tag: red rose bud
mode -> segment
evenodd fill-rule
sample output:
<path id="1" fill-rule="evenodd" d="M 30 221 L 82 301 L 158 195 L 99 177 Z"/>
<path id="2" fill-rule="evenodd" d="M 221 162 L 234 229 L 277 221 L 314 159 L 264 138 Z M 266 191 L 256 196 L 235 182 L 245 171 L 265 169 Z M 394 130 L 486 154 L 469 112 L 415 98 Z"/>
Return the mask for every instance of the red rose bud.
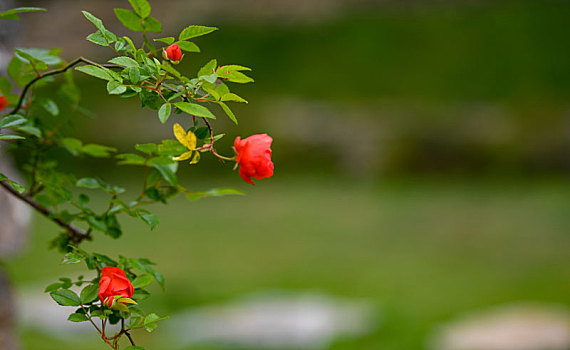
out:
<path id="1" fill-rule="evenodd" d="M 183 57 L 182 52 L 180 48 L 177 44 L 173 44 L 169 46 L 163 51 L 163 56 L 164 58 L 169 60 L 174 63 L 178 63 L 182 58 Z"/>
<path id="2" fill-rule="evenodd" d="M 242 140 L 241 137 L 237 137 L 234 143 L 234 146 L 237 153 L 236 161 L 239 165 L 239 174 L 245 181 L 254 185 L 252 178 L 259 179 L 267 178 L 272 176 L 274 171 L 274 165 L 271 159 L 272 151 L 270 147 L 273 140 L 268 134 L 256 134 Z"/>
<path id="3" fill-rule="evenodd" d="M 1 95 L 3 96 L 0 96 L 0 111 L 4 109 L 9 105 L 9 101 L 7 100 L 5 96 Z M 1 90 L 0 92 L 1 94 Z"/>
<path id="4" fill-rule="evenodd" d="M 99 283 L 99 290 L 98 294 L 99 298 L 103 304 L 109 307 L 113 305 L 115 296 L 120 296 L 128 298 L 132 297 L 134 293 L 134 288 L 132 284 L 126 276 L 125 272 L 121 269 L 116 267 L 103 267 L 102 274 Z"/>

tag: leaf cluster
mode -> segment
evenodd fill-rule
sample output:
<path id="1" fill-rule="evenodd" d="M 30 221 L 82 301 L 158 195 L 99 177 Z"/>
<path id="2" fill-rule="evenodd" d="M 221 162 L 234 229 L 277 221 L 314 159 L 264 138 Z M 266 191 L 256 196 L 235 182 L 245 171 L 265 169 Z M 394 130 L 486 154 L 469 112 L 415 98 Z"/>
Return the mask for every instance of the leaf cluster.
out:
<path id="1" fill-rule="evenodd" d="M 162 58 L 162 51 L 169 45 L 178 45 L 187 55 L 201 52 L 194 40 L 217 31 L 216 27 L 193 25 L 183 28 L 178 35 L 151 39 L 148 35 L 163 31 L 159 20 L 151 16 L 151 6 L 147 0 L 128 0 L 131 9 L 118 8 L 113 11 L 118 19 L 126 28 L 142 35 L 140 46 L 130 36 L 119 36 L 107 29 L 102 20 L 89 12 L 83 11 L 84 17 L 94 25 L 95 31 L 86 37 L 89 42 L 109 49 L 115 54 L 108 62 L 100 63 L 81 57 L 68 62 L 62 57 L 59 49 L 17 48 L 7 67 L 7 76 L 0 76 L 0 95 L 12 108 L 0 115 L 0 147 L 20 158 L 26 179 L 25 184 L 20 184 L 0 173 L 0 184 L 62 228 L 49 245 L 64 253 L 63 265 L 85 263 L 87 270 L 96 273 L 92 279 L 63 277 L 45 288 L 57 304 L 77 308 L 67 317 L 70 322 L 91 322 L 108 345 L 118 350 L 118 339 L 133 329 L 144 328 L 150 332 L 163 317 L 142 311 L 139 303 L 151 295 L 146 286 L 155 281 L 164 289 L 164 277 L 154 269 L 154 263 L 145 258 L 134 259 L 121 256 L 117 261 L 106 255 L 84 250 L 79 245 L 101 234 L 116 240 L 124 234 L 120 219 L 127 216 L 141 220 L 153 231 L 159 224 L 159 218 L 147 209 L 153 203 L 165 203 L 182 193 L 190 200 L 242 193 L 234 189 L 226 188 L 201 191 L 187 189 L 176 175 L 181 161 L 198 164 L 202 154 L 209 153 L 222 160 L 236 160 L 219 154 L 214 145 L 225 134 L 213 132 L 216 114 L 222 112 L 237 125 L 238 119 L 229 106 L 230 102 L 247 103 L 245 99 L 230 91 L 230 85 L 254 82 L 249 76 L 250 68 L 236 64 L 220 65 L 214 58 L 193 74 L 178 69 L 168 60 Z M 181 116 L 181 124 L 174 124 L 173 136 L 158 143 L 135 144 L 133 153 L 120 153 L 116 148 L 79 139 L 73 132 L 73 124 L 91 113 L 81 105 L 80 93 L 73 79 L 73 70 L 105 82 L 107 94 L 124 98 L 138 98 L 142 107 L 156 111 L 159 123 L 165 124 L 174 113 Z M 142 185 L 139 193 L 132 194 L 96 175 L 84 176 L 63 169 L 57 161 L 63 153 L 70 157 L 111 159 L 120 164 L 141 167 Z M 136 289 L 132 299 L 124 298 L 117 301 L 113 309 L 101 304 L 97 294 L 101 271 L 106 265 L 123 268 Z M 37 8 L 18 8 L 0 13 L 0 19 L 19 19 L 19 14 L 44 10 Z M 104 210 L 91 204 L 92 191 L 102 191 L 108 199 Z M 105 334 L 105 324 L 121 322 L 121 331 L 113 336 Z M 132 345 L 130 350 L 143 349 Z"/>

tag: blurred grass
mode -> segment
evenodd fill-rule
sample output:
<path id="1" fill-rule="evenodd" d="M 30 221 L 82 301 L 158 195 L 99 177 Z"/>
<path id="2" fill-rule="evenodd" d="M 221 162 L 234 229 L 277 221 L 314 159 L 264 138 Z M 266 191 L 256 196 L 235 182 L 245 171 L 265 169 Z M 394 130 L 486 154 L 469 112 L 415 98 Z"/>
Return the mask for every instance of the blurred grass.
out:
<path id="1" fill-rule="evenodd" d="M 85 248 L 117 254 L 150 257 L 167 277 L 167 293 L 155 289 L 153 298 L 144 302 L 143 307 L 161 314 L 174 312 L 189 306 L 223 300 L 259 290 L 275 289 L 320 291 L 335 295 L 372 300 L 379 308 L 383 322 L 377 332 L 362 339 L 339 341 L 332 349 L 419 349 L 435 325 L 463 312 L 502 303 L 523 300 L 554 302 L 570 305 L 570 267 L 567 262 L 570 239 L 567 233 L 570 222 L 570 186 L 567 180 L 508 182 L 454 180 L 390 181 L 379 183 L 361 183 L 340 179 L 277 177 L 248 190 L 248 196 L 204 200 L 188 204 L 182 199 L 167 207 L 156 207 L 162 223 L 154 233 L 138 222 L 125 220 L 125 237 L 118 242 L 101 236 Z M 38 217 L 30 251 L 6 266 L 18 287 L 37 286 L 74 271 L 75 267 L 58 265 L 59 254 L 45 250 L 46 242 L 57 229 Z M 35 344 L 40 334 L 23 332 L 30 349 L 49 349 Z M 148 338 L 150 348 L 167 348 L 159 336 Z"/>

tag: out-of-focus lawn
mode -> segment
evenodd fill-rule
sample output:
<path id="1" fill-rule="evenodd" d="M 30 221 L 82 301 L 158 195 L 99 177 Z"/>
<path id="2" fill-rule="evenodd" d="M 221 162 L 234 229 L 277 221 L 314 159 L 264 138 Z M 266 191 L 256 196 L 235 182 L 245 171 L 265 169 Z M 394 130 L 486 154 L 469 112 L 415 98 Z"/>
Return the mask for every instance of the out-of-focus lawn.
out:
<path id="1" fill-rule="evenodd" d="M 566 180 L 532 182 L 492 181 L 483 182 L 443 180 L 365 182 L 335 179 L 278 176 L 247 189 L 248 196 L 205 200 L 189 203 L 181 198 L 169 206 L 155 208 L 161 219 L 160 227 L 152 233 L 140 222 L 125 220 L 125 237 L 117 242 L 102 236 L 85 248 L 132 256 L 146 256 L 157 262 L 167 278 L 166 292 L 155 289 L 156 294 L 141 306 L 161 314 L 174 312 L 189 306 L 228 299 L 253 291 L 273 289 L 320 291 L 338 296 L 369 299 L 381 310 L 382 323 L 376 332 L 358 340 L 339 340 L 332 349 L 419 349 L 436 325 L 464 312 L 511 301 L 530 300 L 570 304 L 570 267 L 568 263 L 570 216 L 570 183 Z M 48 283 L 59 276 L 68 275 L 77 267 L 58 265 L 59 254 L 45 251 L 46 242 L 57 229 L 39 217 L 34 227 L 34 237 L 29 252 L 6 266 L 18 287 Z M 29 350 L 75 348 L 78 344 L 62 345 L 41 334 L 24 331 L 23 336 Z M 155 337 L 145 338 L 150 349 L 172 349 L 159 334 Z M 104 349 L 104 344 L 90 347 L 82 345 L 82 349 Z M 99 344 L 94 332 L 90 340 Z"/>

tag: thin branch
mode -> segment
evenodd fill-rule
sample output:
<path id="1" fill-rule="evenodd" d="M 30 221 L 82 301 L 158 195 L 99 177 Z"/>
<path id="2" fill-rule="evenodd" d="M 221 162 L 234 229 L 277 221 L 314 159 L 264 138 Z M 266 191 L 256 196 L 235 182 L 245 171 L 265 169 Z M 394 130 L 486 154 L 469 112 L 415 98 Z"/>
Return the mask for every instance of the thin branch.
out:
<path id="1" fill-rule="evenodd" d="M 49 210 L 37 202 L 30 196 L 26 194 L 22 194 L 15 190 L 11 185 L 4 181 L 0 181 L 0 186 L 4 187 L 6 190 L 14 196 L 30 205 L 32 207 L 37 211 L 61 227 L 65 229 L 68 233 L 71 239 L 74 243 L 78 244 L 84 240 L 91 240 L 92 238 L 90 232 L 86 232 L 81 229 L 63 221 L 63 220 L 57 217 Z"/>
<path id="2" fill-rule="evenodd" d="M 214 137 L 214 135 L 213 130 L 210 124 L 207 119 L 208 118 L 202 118 L 204 122 L 207 126 L 209 130 L 211 142 L 212 147 L 214 143 L 215 142 Z"/>
<path id="3" fill-rule="evenodd" d="M 97 63 L 83 57 L 79 57 L 72 61 L 66 66 L 62 68 L 49 71 L 39 75 L 24 86 L 19 99 L 15 107 L 9 114 L 10 115 L 17 113 L 20 109 L 22 107 L 23 101 L 29 88 L 38 81 L 46 77 L 63 73 L 79 63 L 83 63 L 111 68 L 123 67 L 115 65 L 106 65 L 108 64 L 101 65 Z"/>
<path id="4" fill-rule="evenodd" d="M 132 346 L 135 346 L 135 344 L 130 334 L 128 329 L 125 329 L 125 320 L 123 319 L 121 319 L 121 333 L 124 333 L 126 335 L 130 342 Z"/>

